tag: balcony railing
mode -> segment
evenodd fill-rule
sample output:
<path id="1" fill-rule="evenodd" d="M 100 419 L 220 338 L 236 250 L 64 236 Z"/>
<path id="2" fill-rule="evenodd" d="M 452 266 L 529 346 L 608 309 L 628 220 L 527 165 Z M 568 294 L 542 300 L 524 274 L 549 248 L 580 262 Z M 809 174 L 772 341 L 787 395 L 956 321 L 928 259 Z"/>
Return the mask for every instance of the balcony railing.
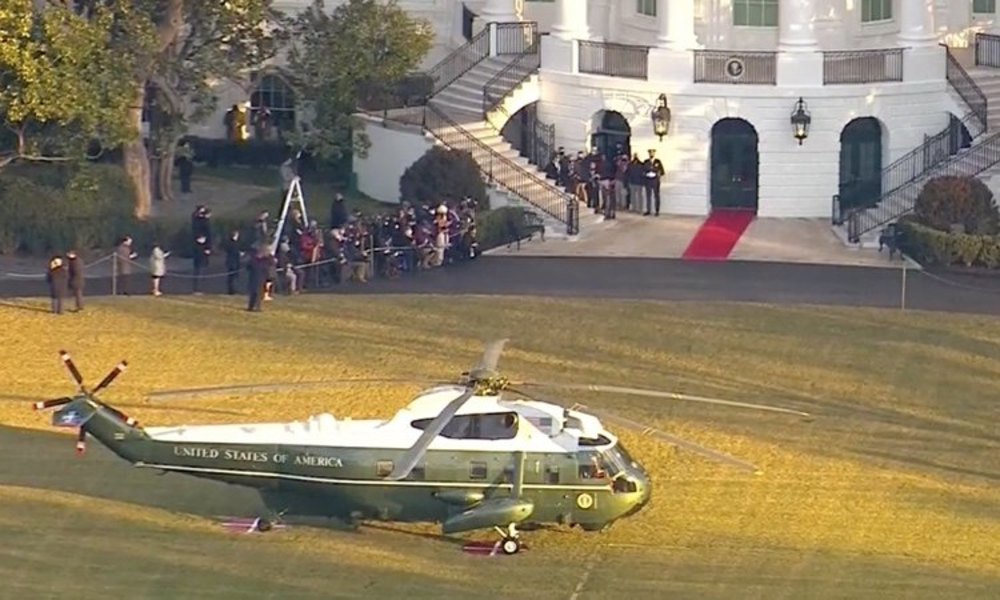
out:
<path id="1" fill-rule="evenodd" d="M 579 72 L 584 73 L 608 76 L 641 79 L 648 79 L 648 47 L 618 44 L 605 42 L 579 41 Z"/>
<path id="2" fill-rule="evenodd" d="M 713 83 L 767 85 L 776 85 L 776 52 L 757 51 L 695 50 L 694 55 L 694 83 Z"/>
<path id="3" fill-rule="evenodd" d="M 1000 67 L 1000 35 L 981 33 L 975 34 L 975 63 L 977 66 Z"/>
<path id="4" fill-rule="evenodd" d="M 824 85 L 839 84 L 863 84 L 881 82 L 903 82 L 903 48 L 889 49 L 823 52 L 824 66 L 823 73 Z"/>
<path id="5" fill-rule="evenodd" d="M 512 22 L 508 23 L 496 23 L 495 53 L 497 56 L 514 55 L 520 55 L 530 51 L 536 47 L 538 32 L 537 22 Z"/>

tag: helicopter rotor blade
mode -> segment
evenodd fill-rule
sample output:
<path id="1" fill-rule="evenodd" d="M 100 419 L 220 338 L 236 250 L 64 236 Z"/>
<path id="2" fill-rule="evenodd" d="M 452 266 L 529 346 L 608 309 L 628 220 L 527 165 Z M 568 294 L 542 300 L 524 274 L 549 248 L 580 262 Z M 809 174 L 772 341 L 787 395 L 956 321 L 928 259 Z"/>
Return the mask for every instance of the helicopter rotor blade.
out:
<path id="1" fill-rule="evenodd" d="M 584 384 L 562 384 L 523 382 L 516 382 L 519 387 L 556 388 L 568 390 L 611 393 L 662 398 L 727 406 L 787 414 L 795 415 L 811 419 L 811 414 L 806 412 L 774 406 L 734 401 L 680 393 L 617 386 Z"/>
<path id="2" fill-rule="evenodd" d="M 81 392 L 84 388 L 84 381 L 80 372 L 77 368 L 70 355 L 66 350 L 59 350 L 60 358 L 71 375 Z"/>
<path id="3" fill-rule="evenodd" d="M 257 383 L 161 390 L 148 393 L 146 397 L 152 400 L 160 400 L 198 397 L 236 392 L 241 393 L 251 393 L 268 392 L 307 387 L 331 387 L 357 384 L 362 383 L 386 383 L 443 384 L 440 380 L 403 378 L 357 378 L 355 379 L 321 380 L 293 382 L 279 382 Z"/>
<path id="4" fill-rule="evenodd" d="M 509 339 L 505 338 L 491 341 L 487 345 L 478 363 L 469 374 L 476 379 L 488 377 L 489 375 L 496 374 L 500 358 Z"/>
<path id="5" fill-rule="evenodd" d="M 761 470 L 753 464 L 736 458 L 717 450 L 706 447 L 626 418 L 604 411 L 595 410 L 584 405 L 576 404 L 571 409 L 579 410 L 596 415 L 604 421 L 616 424 L 624 428 L 632 430 L 642 435 L 648 435 L 666 443 L 683 449 L 711 460 L 755 474 L 762 474 Z"/>
<path id="6" fill-rule="evenodd" d="M 112 383 L 120 374 L 126 370 L 128 365 L 127 361 L 123 360 L 111 370 L 94 389 L 91 393 L 94 394 L 102 390 Z"/>
<path id="7" fill-rule="evenodd" d="M 71 402 L 75 399 L 71 397 L 62 397 L 59 398 L 36 402 L 32 405 L 33 409 L 37 411 L 64 405 Z"/>
<path id="8" fill-rule="evenodd" d="M 431 421 L 415 443 L 406 453 L 387 478 L 388 480 L 397 481 L 406 477 L 423 457 L 432 441 L 440 434 L 451 421 L 457 412 L 475 393 L 475 388 L 467 388 L 463 393 L 453 400 Z"/>

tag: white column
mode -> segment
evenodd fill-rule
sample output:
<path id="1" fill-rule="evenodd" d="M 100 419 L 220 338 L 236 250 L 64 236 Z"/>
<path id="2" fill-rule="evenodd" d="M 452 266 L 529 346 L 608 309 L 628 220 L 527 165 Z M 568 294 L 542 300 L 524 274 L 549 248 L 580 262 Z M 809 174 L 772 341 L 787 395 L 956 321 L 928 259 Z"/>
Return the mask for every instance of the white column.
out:
<path id="1" fill-rule="evenodd" d="M 694 25 L 694 0 L 657 0 L 656 7 L 658 23 L 658 36 L 657 40 L 658 46 L 673 50 L 689 50 L 698 46 Z"/>
<path id="2" fill-rule="evenodd" d="M 485 22 L 516 22 L 518 19 L 515 4 L 515 0 L 486 0 L 485 4 L 481 10 L 480 18 Z"/>
<path id="3" fill-rule="evenodd" d="M 814 29 L 814 22 L 816 14 L 815 0 L 779 0 L 779 51 L 815 51 L 819 48 Z"/>
<path id="4" fill-rule="evenodd" d="M 1000 32 L 1000 1 L 995 3 L 995 9 L 991 26 L 991 30 L 994 34 Z"/>
<path id="5" fill-rule="evenodd" d="M 564 40 L 585 39 L 589 38 L 589 30 L 587 4 L 587 0 L 557 0 L 557 11 L 556 20 L 552 27 L 552 34 L 556 37 Z"/>
<path id="6" fill-rule="evenodd" d="M 906 46 L 929 46 L 938 44 L 935 29 L 935 0 L 909 0 L 900 3 L 900 13 L 899 17 L 900 29 L 898 36 L 899 45 Z"/>

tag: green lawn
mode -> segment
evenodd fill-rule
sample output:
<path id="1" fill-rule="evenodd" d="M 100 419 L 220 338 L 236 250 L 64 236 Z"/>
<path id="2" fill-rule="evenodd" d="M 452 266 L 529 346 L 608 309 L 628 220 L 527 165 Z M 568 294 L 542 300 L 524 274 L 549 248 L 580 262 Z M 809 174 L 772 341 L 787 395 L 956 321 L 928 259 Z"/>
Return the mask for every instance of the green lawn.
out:
<path id="1" fill-rule="evenodd" d="M 256 185 L 274 189 L 274 193 L 264 193 L 249 200 L 245 209 L 239 213 L 252 220 L 260 210 L 266 209 L 274 213 L 280 208 L 281 201 L 280 190 L 282 180 L 277 167 L 249 167 L 235 166 L 211 168 L 203 166 L 198 169 L 199 176 L 231 181 L 235 183 Z M 359 209 L 365 214 L 380 213 L 395 210 L 397 205 L 383 203 L 370 198 L 356 191 L 351 191 L 331 182 L 312 178 L 303 181 L 302 185 L 307 211 L 323 224 L 329 219 L 330 207 L 337 192 L 343 193 L 350 210 Z"/>
<path id="2" fill-rule="evenodd" d="M 86 313 L 57 317 L 24 308 L 44 307 L 42 299 L 0 304 L 0 366 L 5 375 L 0 426 L 0 576 L 5 584 L 0 597 L 23 598 L 416 598 L 522 597 L 569 598 L 583 581 L 579 598 L 1000 598 L 1000 414 L 1000 319 L 859 309 L 482 297 L 342 297 L 325 295 L 277 299 L 261 315 L 246 315 L 240 298 L 188 297 L 93 299 Z M 28 411 L 28 399 L 60 396 L 73 391 L 56 355 L 65 346 L 92 384 L 123 357 L 130 368 L 102 397 L 149 424 L 296 420 L 324 410 L 356 417 L 388 416 L 409 401 L 417 386 L 360 387 L 355 391 L 304 389 L 246 398 L 234 395 L 156 403 L 142 399 L 152 389 L 343 376 L 456 376 L 475 362 L 485 339 L 511 337 L 500 367 L 512 378 L 636 385 L 781 405 L 813 412 L 815 420 L 642 398 L 585 395 L 575 398 L 755 462 L 764 473 L 750 476 L 626 432 L 621 437 L 654 477 L 653 503 L 647 510 L 601 534 L 556 530 L 525 533 L 530 550 L 513 558 L 466 557 L 431 526 L 379 525 L 356 533 L 305 525 L 271 535 L 243 536 L 223 532 L 210 516 L 253 512 L 257 502 L 252 493 L 222 484 L 136 470 L 92 444 L 85 459 L 74 457 L 72 436 L 49 433 L 48 416 Z"/>

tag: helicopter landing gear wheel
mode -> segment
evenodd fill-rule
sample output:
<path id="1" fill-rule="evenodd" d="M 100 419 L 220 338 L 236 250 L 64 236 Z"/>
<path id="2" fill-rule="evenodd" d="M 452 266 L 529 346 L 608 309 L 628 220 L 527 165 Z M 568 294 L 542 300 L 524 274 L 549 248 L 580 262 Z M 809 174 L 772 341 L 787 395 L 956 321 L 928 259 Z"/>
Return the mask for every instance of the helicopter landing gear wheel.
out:
<path id="1" fill-rule="evenodd" d="M 255 530 L 262 533 L 270 531 L 273 529 L 273 523 L 269 519 L 265 518 L 258 518 L 254 525 Z"/>
<path id="2" fill-rule="evenodd" d="M 495 528 L 501 537 L 500 548 L 505 555 L 512 555 L 517 553 L 521 550 L 522 544 L 520 539 L 520 535 L 515 526 L 512 522 L 505 530 L 499 527 Z"/>
<path id="3" fill-rule="evenodd" d="M 507 555 L 511 555 L 515 554 L 519 552 L 521 547 L 521 543 L 519 539 L 515 537 L 516 538 L 507 537 L 502 540 L 501 545 L 501 550 Z"/>

